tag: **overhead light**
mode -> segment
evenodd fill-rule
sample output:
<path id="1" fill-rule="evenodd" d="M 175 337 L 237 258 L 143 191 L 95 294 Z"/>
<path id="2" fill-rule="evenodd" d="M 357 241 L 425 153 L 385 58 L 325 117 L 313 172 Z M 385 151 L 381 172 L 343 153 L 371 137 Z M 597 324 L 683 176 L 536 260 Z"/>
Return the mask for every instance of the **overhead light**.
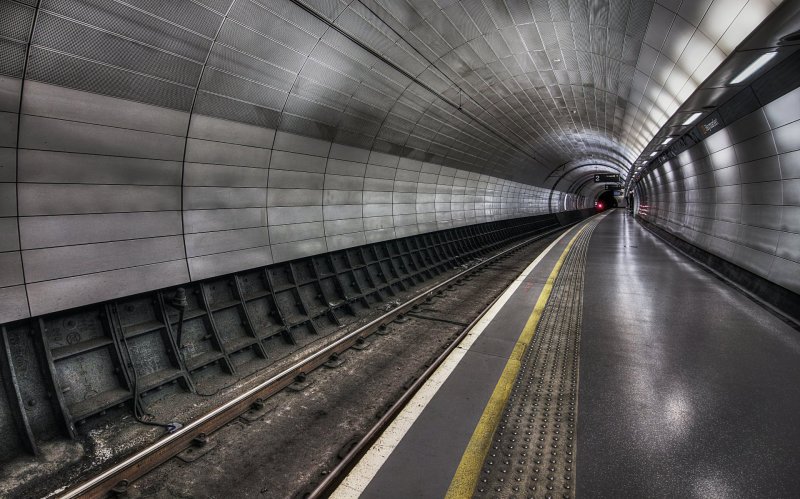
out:
<path id="1" fill-rule="evenodd" d="M 737 84 L 743 82 L 755 73 L 765 65 L 773 58 L 777 55 L 777 52 L 769 52 L 764 54 L 763 54 L 754 61 L 738 74 L 730 83 L 733 84 Z"/>
<path id="2" fill-rule="evenodd" d="M 694 113 L 685 120 L 682 124 L 683 126 L 691 124 L 697 120 L 702 114 L 702 112 L 697 112 L 695 113 Z"/>
<path id="3" fill-rule="evenodd" d="M 649 157 L 653 157 L 657 155 L 658 153 L 659 152 L 655 151 L 651 153 Z"/>
<path id="4" fill-rule="evenodd" d="M 667 145 L 673 141 L 674 139 L 674 137 L 668 137 L 667 139 L 663 141 L 661 145 Z"/>

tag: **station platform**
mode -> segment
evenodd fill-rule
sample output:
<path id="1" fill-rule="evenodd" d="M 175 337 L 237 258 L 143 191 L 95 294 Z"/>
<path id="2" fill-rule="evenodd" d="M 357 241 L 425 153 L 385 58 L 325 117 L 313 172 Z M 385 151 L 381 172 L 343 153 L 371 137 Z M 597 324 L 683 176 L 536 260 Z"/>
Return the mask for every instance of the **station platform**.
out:
<path id="1" fill-rule="evenodd" d="M 333 494 L 333 498 L 586 497 L 800 497 L 800 382 L 800 331 L 654 236 L 621 209 L 596 215 L 570 229 L 541 253 L 501 296 L 355 466 Z"/>

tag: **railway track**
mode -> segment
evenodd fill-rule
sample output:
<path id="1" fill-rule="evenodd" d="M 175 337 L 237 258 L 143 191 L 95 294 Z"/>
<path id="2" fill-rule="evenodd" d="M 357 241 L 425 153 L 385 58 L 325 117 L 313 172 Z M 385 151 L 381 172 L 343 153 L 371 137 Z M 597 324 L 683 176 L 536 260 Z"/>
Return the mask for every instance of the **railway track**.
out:
<path id="1" fill-rule="evenodd" d="M 339 463 L 324 476 L 314 488 L 303 492 L 302 497 L 323 497 L 339 482 L 360 456 L 454 348 L 502 292 L 503 286 L 497 291 L 494 299 L 480 311 L 474 320 L 467 322 L 427 315 L 421 309 L 425 303 L 464 282 L 469 281 L 490 268 L 499 269 L 501 263 L 536 243 L 568 229 L 570 225 L 541 232 L 480 261 L 399 304 L 395 307 L 289 366 L 260 383 L 128 457 L 102 472 L 67 490 L 58 496 L 66 499 L 82 497 L 99 498 L 122 494 L 137 480 L 187 449 L 202 447 L 210 435 L 255 407 L 262 407 L 266 400 L 351 348 L 364 342 L 366 338 L 395 321 L 403 321 L 410 317 L 422 320 L 438 321 L 459 327 L 460 331 L 436 357 L 425 364 L 426 368 L 387 409 L 381 417 L 358 440 L 351 442 Z M 509 269 L 516 277 L 518 263 Z"/>

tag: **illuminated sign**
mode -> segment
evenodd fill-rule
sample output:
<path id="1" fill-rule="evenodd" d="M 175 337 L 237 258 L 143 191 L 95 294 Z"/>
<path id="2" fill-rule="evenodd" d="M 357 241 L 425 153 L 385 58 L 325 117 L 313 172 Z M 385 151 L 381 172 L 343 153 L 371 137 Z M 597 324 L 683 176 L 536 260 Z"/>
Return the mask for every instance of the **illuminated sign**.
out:
<path id="1" fill-rule="evenodd" d="M 594 183 L 605 182 L 619 182 L 619 174 L 594 174 Z"/>
<path id="2" fill-rule="evenodd" d="M 700 124 L 698 127 L 700 131 L 703 135 L 707 135 L 719 127 L 721 123 L 719 117 L 713 116 L 705 122 Z"/>

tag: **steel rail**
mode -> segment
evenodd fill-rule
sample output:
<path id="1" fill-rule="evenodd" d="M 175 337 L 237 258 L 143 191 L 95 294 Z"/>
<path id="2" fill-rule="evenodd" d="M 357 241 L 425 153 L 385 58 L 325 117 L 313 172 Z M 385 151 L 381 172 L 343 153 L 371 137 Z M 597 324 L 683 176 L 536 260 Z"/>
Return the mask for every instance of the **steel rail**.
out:
<path id="1" fill-rule="evenodd" d="M 333 487 L 338 485 L 343 480 L 345 475 L 355 465 L 362 455 L 413 397 L 452 352 L 459 346 L 461 342 L 503 295 L 504 289 L 485 307 L 473 321 L 469 323 L 447 347 L 395 402 L 385 412 L 380 418 L 348 452 L 342 459 L 308 495 L 304 496 L 304 499 L 315 499 L 328 496 L 332 491 Z"/>
<path id="2" fill-rule="evenodd" d="M 273 395 L 292 383 L 298 375 L 310 372 L 328 361 L 331 355 L 342 353 L 362 338 L 366 337 L 410 310 L 417 304 L 479 269 L 520 248 L 555 233 L 569 228 L 579 222 L 575 222 L 540 233 L 498 253 L 451 277 L 376 318 L 367 324 L 345 335 L 288 367 L 240 395 L 187 424 L 180 429 L 164 437 L 94 477 L 57 496 L 62 499 L 85 498 L 103 498 L 115 489 L 127 485 L 191 446 L 196 439 L 212 433 L 248 410 L 258 401 Z"/>
<path id="3" fill-rule="evenodd" d="M 397 401 L 393 403 L 373 426 L 358 440 L 337 465 L 326 475 L 324 479 L 307 494 L 303 499 L 317 499 L 329 496 L 333 491 L 333 487 L 338 486 L 352 468 L 383 431 L 393 420 L 446 359 L 459 345 L 475 326 L 489 311 L 497 302 L 504 293 L 505 288 L 484 308 L 474 320 L 470 322 L 448 346 L 412 384 L 401 396 Z M 565 230 L 581 222 L 575 222 L 561 227 Z"/>

